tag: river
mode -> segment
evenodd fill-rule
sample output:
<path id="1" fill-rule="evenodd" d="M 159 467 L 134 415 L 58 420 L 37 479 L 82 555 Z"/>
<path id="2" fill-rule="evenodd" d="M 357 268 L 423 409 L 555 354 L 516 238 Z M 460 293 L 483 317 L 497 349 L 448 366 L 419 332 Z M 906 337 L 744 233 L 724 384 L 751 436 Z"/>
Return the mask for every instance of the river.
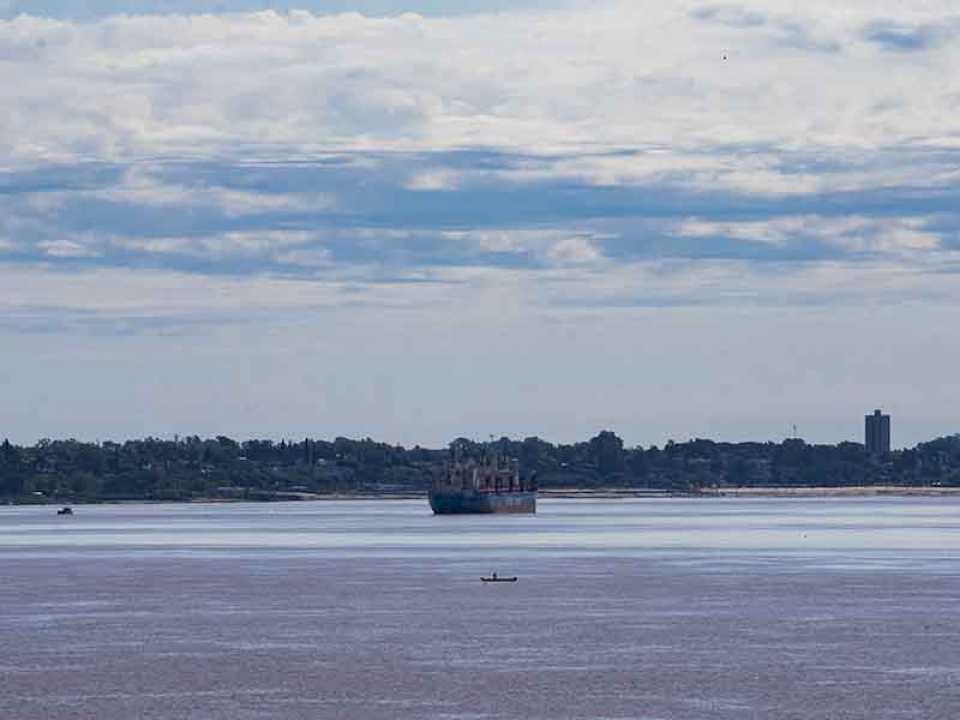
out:
<path id="1" fill-rule="evenodd" d="M 882 498 L 541 500 L 537 516 L 433 517 L 424 501 L 376 500 L 265 504 L 78 506 L 73 517 L 58 517 L 53 507 L 0 507 L 0 717 L 11 720 L 252 719 L 256 718 L 605 719 L 683 720 L 772 719 L 953 720 L 960 716 L 960 498 Z M 492 572 L 520 577 L 516 584 L 482 584 L 479 577 Z"/>

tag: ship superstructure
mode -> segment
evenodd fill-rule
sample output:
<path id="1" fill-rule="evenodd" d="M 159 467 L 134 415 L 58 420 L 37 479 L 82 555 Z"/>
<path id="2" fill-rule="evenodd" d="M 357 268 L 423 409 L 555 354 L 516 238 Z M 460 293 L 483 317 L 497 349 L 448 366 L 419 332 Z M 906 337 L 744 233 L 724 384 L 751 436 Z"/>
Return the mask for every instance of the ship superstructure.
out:
<path id="1" fill-rule="evenodd" d="M 521 476 L 518 462 L 492 452 L 485 452 L 478 457 L 465 457 L 455 445 L 452 449 L 452 460 L 444 464 L 434 478 L 429 496 L 431 508 L 437 514 L 510 513 L 536 513 L 537 486 L 535 477 L 525 478 Z"/>

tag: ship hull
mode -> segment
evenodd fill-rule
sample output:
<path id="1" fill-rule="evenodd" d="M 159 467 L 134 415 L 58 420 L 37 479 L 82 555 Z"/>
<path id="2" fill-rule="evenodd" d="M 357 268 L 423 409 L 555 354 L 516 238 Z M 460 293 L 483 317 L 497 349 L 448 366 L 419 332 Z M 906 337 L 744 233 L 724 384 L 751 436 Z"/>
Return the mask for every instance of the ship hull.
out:
<path id="1" fill-rule="evenodd" d="M 481 514 L 502 513 L 531 514 L 536 512 L 536 501 L 537 493 L 532 491 L 525 492 L 503 493 L 439 493 L 431 492 L 429 498 L 431 507 L 434 513 L 439 515 L 452 514 Z"/>

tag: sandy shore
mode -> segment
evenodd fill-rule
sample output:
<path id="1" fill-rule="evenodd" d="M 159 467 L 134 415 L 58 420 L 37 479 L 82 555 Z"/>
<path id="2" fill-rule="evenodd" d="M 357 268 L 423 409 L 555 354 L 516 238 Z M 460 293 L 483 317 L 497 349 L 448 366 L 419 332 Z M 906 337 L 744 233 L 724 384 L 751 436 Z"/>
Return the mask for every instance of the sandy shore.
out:
<path id="1" fill-rule="evenodd" d="M 762 487 L 705 489 L 699 492 L 684 493 L 658 489 L 630 488 L 552 489 L 540 489 L 538 493 L 540 499 L 615 499 L 689 497 L 703 498 L 724 497 L 856 497 L 883 496 L 943 496 L 960 495 L 960 487 L 919 486 L 915 487 L 893 486 L 843 486 L 839 487 Z M 309 500 L 322 500 L 425 499 L 425 493 L 397 493 L 385 494 L 367 493 L 322 495 L 312 496 Z"/>
<path id="2" fill-rule="evenodd" d="M 922 486 L 843 486 L 839 487 L 755 488 L 726 488 L 704 491 L 705 495 L 744 497 L 756 496 L 769 497 L 852 497 L 875 496 L 937 496 L 960 495 L 960 487 Z"/>
<path id="3" fill-rule="evenodd" d="M 937 496 L 960 495 L 960 487 L 918 486 L 842 486 L 838 487 L 743 487 L 707 488 L 697 492 L 684 493 L 653 489 L 609 488 L 581 489 L 540 489 L 540 498 L 598 499 L 673 497 L 785 497 L 857 497 L 880 496 Z"/>
<path id="4" fill-rule="evenodd" d="M 538 492 L 539 498 L 586 499 L 607 499 L 681 496 L 681 494 L 659 489 L 625 488 L 555 489 L 545 489 L 541 488 Z"/>

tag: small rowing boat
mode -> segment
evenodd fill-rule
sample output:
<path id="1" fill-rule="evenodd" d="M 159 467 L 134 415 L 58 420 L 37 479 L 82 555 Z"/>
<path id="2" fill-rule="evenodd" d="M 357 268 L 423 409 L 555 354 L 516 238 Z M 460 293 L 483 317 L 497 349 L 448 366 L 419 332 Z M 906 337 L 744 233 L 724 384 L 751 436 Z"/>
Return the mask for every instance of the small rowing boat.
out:
<path id="1" fill-rule="evenodd" d="M 488 577 L 481 577 L 481 582 L 517 582 L 518 580 L 517 576 L 507 577 L 501 577 L 496 574 L 498 573 L 493 573 Z"/>

